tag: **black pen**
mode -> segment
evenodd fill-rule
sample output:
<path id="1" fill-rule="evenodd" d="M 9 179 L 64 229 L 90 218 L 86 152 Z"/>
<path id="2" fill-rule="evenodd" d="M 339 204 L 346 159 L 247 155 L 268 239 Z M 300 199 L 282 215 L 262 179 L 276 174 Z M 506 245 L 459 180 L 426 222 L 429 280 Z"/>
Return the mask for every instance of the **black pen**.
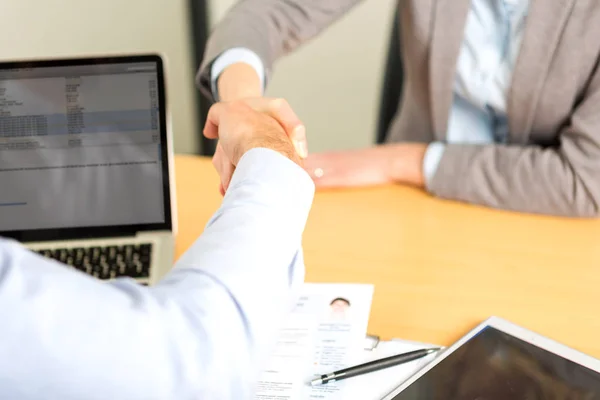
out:
<path id="1" fill-rule="evenodd" d="M 441 350 L 441 348 L 428 348 L 409 352 L 373 361 L 352 367 L 344 369 L 328 374 L 323 375 L 311 381 L 311 386 L 316 386 L 325 384 L 372 372 L 402 364 L 422 358 L 428 355 Z"/>

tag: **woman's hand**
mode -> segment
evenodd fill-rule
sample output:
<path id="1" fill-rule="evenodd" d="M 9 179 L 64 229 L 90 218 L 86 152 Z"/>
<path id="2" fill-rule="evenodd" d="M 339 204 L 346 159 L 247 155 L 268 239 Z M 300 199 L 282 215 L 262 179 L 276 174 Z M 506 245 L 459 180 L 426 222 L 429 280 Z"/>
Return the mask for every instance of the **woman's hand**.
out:
<path id="1" fill-rule="evenodd" d="M 404 183 L 420 187 L 424 186 L 422 167 L 426 145 L 417 143 L 406 143 L 385 145 L 361 150 L 312 154 L 305 159 L 304 166 L 317 185 L 317 189 L 358 187 L 382 185 L 394 183 Z"/>

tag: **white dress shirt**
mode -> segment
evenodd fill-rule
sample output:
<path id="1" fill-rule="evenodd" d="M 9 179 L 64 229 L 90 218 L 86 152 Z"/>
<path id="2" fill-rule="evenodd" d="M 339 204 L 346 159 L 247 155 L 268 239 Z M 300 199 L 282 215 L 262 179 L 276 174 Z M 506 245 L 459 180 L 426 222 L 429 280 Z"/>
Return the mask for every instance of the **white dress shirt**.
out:
<path id="1" fill-rule="evenodd" d="M 530 0 L 473 0 L 467 19 L 464 36 L 457 64 L 457 71 L 454 84 L 454 101 L 450 112 L 445 142 L 454 143 L 504 143 L 508 133 L 506 107 L 513 69 L 516 62 L 522 39 Z M 237 62 L 247 63 L 255 69 L 264 88 L 264 66 L 257 54 L 247 48 L 234 48 L 225 52 L 216 59 L 211 68 L 211 74 L 213 95 L 218 99 L 216 82 L 224 69 Z M 426 183 L 430 181 L 435 173 L 444 151 L 444 142 L 433 142 L 428 146 L 423 166 Z"/>
<path id="2" fill-rule="evenodd" d="M 313 197 L 314 185 L 304 170 L 278 153 L 265 149 L 253 149 L 242 157 L 220 208 L 209 222 L 203 234 L 180 259 L 170 274 L 154 287 L 140 286 L 132 280 L 101 281 L 33 253 L 11 241 L 0 241 L 0 399 L 43 400 L 115 400 L 246 399 L 251 397 L 256 380 L 275 340 L 279 326 L 294 302 L 293 287 L 303 281 L 303 262 L 300 247 L 302 234 Z"/>

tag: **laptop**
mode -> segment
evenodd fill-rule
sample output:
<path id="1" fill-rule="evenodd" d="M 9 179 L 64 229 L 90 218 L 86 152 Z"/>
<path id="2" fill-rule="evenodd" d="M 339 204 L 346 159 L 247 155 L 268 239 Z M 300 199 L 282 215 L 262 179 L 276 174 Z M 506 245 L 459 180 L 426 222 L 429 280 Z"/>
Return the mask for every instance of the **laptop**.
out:
<path id="1" fill-rule="evenodd" d="M 163 63 L 160 56 L 150 55 L 0 63 L 0 236 L 16 239 L 32 250 L 102 280 L 129 277 L 147 285 L 156 282 L 171 268 L 174 255 L 174 201 L 171 135 L 168 130 Z"/>

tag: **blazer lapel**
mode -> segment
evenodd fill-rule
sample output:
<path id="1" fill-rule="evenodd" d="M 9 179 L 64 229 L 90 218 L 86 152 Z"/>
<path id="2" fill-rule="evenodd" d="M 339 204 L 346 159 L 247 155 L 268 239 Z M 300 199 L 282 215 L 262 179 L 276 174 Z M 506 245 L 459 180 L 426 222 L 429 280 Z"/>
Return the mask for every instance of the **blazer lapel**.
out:
<path id="1" fill-rule="evenodd" d="M 446 135 L 448 118 L 453 96 L 452 94 L 453 84 L 456 72 L 456 66 L 461 44 L 463 40 L 467 15 L 470 8 L 471 0 L 438 0 L 434 8 L 431 50 L 429 62 L 430 84 L 430 97 L 434 134 L 438 140 L 444 140 Z"/>
<path id="2" fill-rule="evenodd" d="M 523 144 L 527 143 L 541 92 L 549 70 L 553 55 L 558 44 L 563 30 L 576 0 L 530 0 L 530 6 L 526 22 L 524 36 L 514 70 L 508 100 L 508 113 L 510 142 Z"/>

